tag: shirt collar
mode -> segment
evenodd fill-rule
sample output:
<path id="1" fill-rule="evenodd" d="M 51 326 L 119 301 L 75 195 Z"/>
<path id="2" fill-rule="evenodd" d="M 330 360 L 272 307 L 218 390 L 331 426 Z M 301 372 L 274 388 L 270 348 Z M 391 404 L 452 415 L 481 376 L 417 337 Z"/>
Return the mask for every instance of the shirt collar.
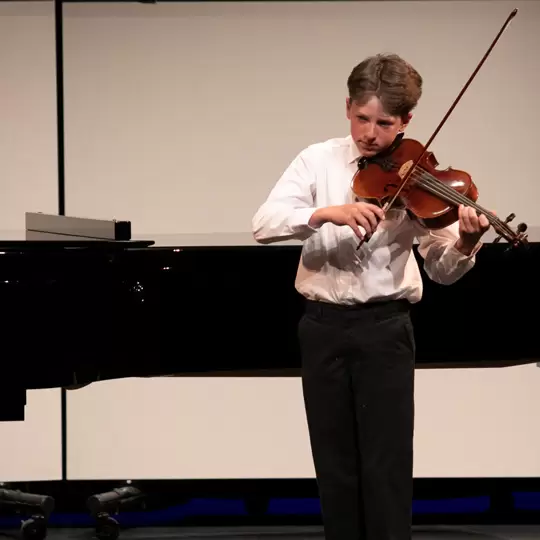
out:
<path id="1" fill-rule="evenodd" d="M 349 145 L 348 150 L 348 163 L 351 164 L 356 162 L 361 158 L 361 154 L 358 149 L 358 148 L 353 139 L 351 135 L 347 137 Z"/>

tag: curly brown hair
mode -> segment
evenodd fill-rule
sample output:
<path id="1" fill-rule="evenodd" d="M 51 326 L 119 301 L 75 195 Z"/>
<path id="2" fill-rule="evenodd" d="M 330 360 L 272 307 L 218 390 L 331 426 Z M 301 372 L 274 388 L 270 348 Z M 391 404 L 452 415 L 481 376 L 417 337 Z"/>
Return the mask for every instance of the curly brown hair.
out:
<path id="1" fill-rule="evenodd" d="M 379 54 L 367 58 L 354 67 L 348 78 L 347 83 L 350 99 L 362 105 L 374 95 L 380 99 L 387 113 L 393 116 L 405 117 L 415 108 L 422 94 L 422 77 L 411 65 L 396 54 Z"/>

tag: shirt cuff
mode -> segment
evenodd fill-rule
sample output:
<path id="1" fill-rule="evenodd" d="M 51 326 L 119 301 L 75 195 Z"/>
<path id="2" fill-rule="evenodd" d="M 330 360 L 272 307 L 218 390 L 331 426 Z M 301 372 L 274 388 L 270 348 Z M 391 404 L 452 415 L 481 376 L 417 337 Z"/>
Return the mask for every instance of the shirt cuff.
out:
<path id="1" fill-rule="evenodd" d="M 468 261 L 474 258 L 483 244 L 480 240 L 477 243 L 469 255 L 464 254 L 455 247 L 459 239 L 452 243 L 449 250 L 452 256 L 456 258 L 459 262 L 461 260 Z"/>
<path id="2" fill-rule="evenodd" d="M 290 225 L 293 230 L 298 232 L 306 230 L 313 232 L 319 229 L 321 227 L 313 227 L 309 225 L 309 221 L 314 213 L 318 208 L 302 208 L 300 209 L 296 209 L 292 218 Z"/>

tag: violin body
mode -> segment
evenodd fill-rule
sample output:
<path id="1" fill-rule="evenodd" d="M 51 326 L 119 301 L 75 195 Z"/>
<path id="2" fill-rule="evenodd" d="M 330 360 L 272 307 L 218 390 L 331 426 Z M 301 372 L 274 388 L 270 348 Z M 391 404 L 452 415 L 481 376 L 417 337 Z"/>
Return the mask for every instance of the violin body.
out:
<path id="1" fill-rule="evenodd" d="M 408 180 L 399 193 L 399 200 L 411 217 L 417 219 L 425 228 L 438 229 L 446 227 L 459 220 L 458 204 L 448 199 L 448 191 L 442 189 L 441 184 L 474 202 L 478 200 L 478 189 L 467 172 L 449 167 L 443 170 L 438 170 L 439 163 L 432 152 L 425 152 L 424 145 L 413 139 L 399 139 L 387 151 L 362 161 L 352 181 L 352 190 L 356 196 L 383 207 L 388 200 L 394 197 L 409 169 L 421 158 Z"/>

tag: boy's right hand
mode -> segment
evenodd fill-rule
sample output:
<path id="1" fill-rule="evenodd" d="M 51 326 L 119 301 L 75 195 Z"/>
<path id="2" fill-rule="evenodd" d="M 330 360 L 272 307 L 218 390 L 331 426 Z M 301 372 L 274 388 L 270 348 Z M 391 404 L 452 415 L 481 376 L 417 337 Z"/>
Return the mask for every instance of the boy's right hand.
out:
<path id="1" fill-rule="evenodd" d="M 317 228 L 321 226 L 325 223 L 332 223 L 339 226 L 349 225 L 359 239 L 363 239 L 363 235 L 358 226 L 362 226 L 366 232 L 367 238 L 371 237 L 378 224 L 384 217 L 384 213 L 381 208 L 372 204 L 363 202 L 348 204 L 337 206 L 332 206 L 318 209 L 313 214 L 309 222 L 310 226 Z"/>

